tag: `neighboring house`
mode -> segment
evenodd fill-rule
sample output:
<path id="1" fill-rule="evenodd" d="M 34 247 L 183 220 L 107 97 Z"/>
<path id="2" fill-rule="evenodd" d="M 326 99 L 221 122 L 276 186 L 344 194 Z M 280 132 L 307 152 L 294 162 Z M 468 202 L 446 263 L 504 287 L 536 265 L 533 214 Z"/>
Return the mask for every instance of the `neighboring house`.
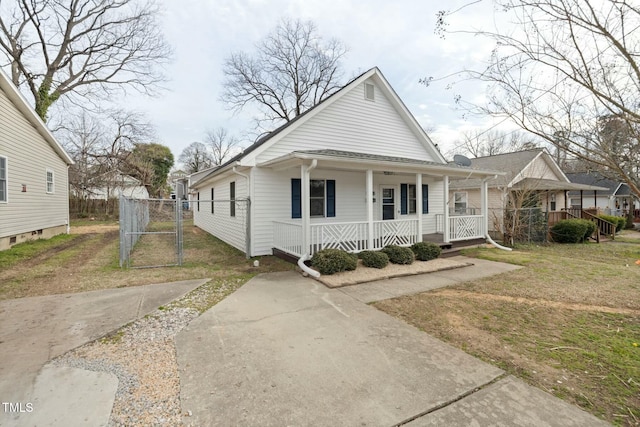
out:
<path id="1" fill-rule="evenodd" d="M 500 172 L 473 169 L 449 165 L 378 69 L 373 68 L 359 76 L 313 108 L 260 139 L 230 160 L 192 183 L 191 190 L 195 195 L 194 224 L 252 256 L 271 254 L 274 250 L 301 257 L 325 248 L 338 248 L 354 252 L 381 248 L 388 244 L 409 245 L 428 237 L 447 242 L 484 238 L 486 234 L 486 213 L 481 212 L 476 215 L 449 217 L 448 180 L 455 177 L 490 179 Z M 477 185 L 486 190 L 486 179 Z M 211 199 L 229 202 L 212 203 Z"/>
<path id="2" fill-rule="evenodd" d="M 148 189 L 136 178 L 118 171 L 104 173 L 98 176 L 93 179 L 91 185 L 79 190 L 72 188 L 71 193 L 73 196 L 83 198 L 89 200 L 99 200 L 118 199 L 123 196 L 140 199 L 145 199 L 149 197 Z"/>
<path id="3" fill-rule="evenodd" d="M 571 206 L 575 208 L 584 207 L 582 208 L 597 209 L 607 214 L 619 216 L 624 215 L 627 210 L 631 207 L 635 210 L 640 209 L 640 203 L 631 193 L 628 185 L 617 180 L 613 180 L 603 176 L 600 172 L 594 171 L 571 173 L 566 173 L 571 182 L 604 187 L 606 190 L 596 191 L 569 191 L 569 197 Z"/>
<path id="4" fill-rule="evenodd" d="M 13 245 L 30 239 L 45 238 L 68 232 L 69 222 L 68 166 L 74 164 L 72 160 L 3 71 L 0 69 L 0 250 L 8 249 Z"/>
<path id="5" fill-rule="evenodd" d="M 601 191 L 606 189 L 595 185 L 572 183 L 545 149 L 540 148 L 471 159 L 471 167 L 501 171 L 505 174 L 490 182 L 488 192 L 489 230 L 496 238 L 500 238 L 504 230 L 503 220 L 505 208 L 538 208 L 544 212 L 556 212 L 570 207 L 567 192 L 573 190 Z M 452 202 L 451 215 L 472 214 L 479 211 L 481 207 L 481 194 L 478 187 L 480 181 L 468 178 L 452 180 L 449 187 Z"/>

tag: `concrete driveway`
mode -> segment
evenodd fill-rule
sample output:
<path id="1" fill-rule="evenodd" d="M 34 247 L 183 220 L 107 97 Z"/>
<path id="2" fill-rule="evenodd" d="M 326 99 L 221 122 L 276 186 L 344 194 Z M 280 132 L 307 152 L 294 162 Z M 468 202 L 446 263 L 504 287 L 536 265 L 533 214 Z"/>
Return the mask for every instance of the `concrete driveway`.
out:
<path id="1" fill-rule="evenodd" d="M 595 426 L 607 424 L 579 409 L 505 374 L 500 369 L 489 365 L 363 303 L 353 288 L 329 289 L 294 272 L 259 275 L 193 322 L 175 338 L 181 375 L 181 397 L 185 424 L 195 426 L 336 426 L 448 425 Z"/>
<path id="2" fill-rule="evenodd" d="M 87 412 L 93 420 L 101 418 L 95 414 L 104 411 L 108 420 L 117 383 L 116 376 L 77 369 L 49 367 L 41 371 L 42 367 L 50 360 L 72 349 L 105 335 L 202 285 L 208 279 L 204 279 L 98 291 L 7 300 L 0 302 L 0 402 L 13 403 L 13 410 L 7 411 L 4 404 L 0 409 L 0 426 L 30 425 L 40 426 L 47 425 L 66 411 L 71 418 L 80 420 L 80 425 L 86 425 L 84 416 Z M 99 422 L 92 425 L 104 425 Z"/>

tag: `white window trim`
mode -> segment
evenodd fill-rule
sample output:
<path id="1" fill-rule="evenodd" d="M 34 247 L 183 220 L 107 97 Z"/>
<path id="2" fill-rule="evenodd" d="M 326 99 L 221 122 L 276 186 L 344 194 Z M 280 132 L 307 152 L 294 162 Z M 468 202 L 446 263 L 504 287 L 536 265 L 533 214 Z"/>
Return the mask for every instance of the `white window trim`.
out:
<path id="1" fill-rule="evenodd" d="M 55 194 L 55 175 L 53 170 L 48 168 L 46 169 L 45 182 L 45 189 L 47 194 Z M 49 175 L 50 172 L 51 174 L 51 191 L 49 191 L 49 183 L 50 183 L 48 179 Z"/>
<path id="2" fill-rule="evenodd" d="M 465 203 L 464 210 L 464 214 L 466 214 L 468 207 L 468 193 L 466 192 L 454 192 L 454 212 L 457 213 L 458 213 L 458 211 L 456 207 L 456 195 L 460 194 L 463 195 L 464 195 L 464 205 Z"/>
<path id="3" fill-rule="evenodd" d="M 365 82 L 364 85 L 364 99 L 371 102 L 375 102 L 375 86 L 373 83 Z M 367 96 L 369 86 L 371 89 L 372 87 L 372 92 L 371 92 L 373 95 L 372 99 Z"/>
<path id="4" fill-rule="evenodd" d="M 310 213 L 310 217 L 313 218 L 326 218 L 327 210 L 326 204 L 327 202 L 327 184 L 326 179 L 310 179 L 309 186 L 309 200 L 314 199 L 320 199 L 320 197 L 311 197 L 311 181 L 322 181 L 323 183 L 323 192 L 322 201 L 323 211 L 322 215 L 311 215 L 311 211 Z"/>
<path id="5" fill-rule="evenodd" d="M 5 185 L 5 199 L 0 201 L 3 204 L 8 203 L 9 199 L 9 170 L 8 172 L 9 166 L 8 157 L 4 156 L 0 156 L 1 159 L 2 157 L 5 161 L 5 179 L 4 177 Z"/>

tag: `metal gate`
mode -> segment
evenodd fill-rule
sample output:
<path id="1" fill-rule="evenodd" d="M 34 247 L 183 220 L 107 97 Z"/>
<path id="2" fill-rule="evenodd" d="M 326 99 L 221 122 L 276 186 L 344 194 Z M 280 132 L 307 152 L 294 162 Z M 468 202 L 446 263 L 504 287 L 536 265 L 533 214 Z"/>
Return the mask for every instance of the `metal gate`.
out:
<path id="1" fill-rule="evenodd" d="M 120 254 L 119 259 L 120 267 L 135 268 L 145 268 L 183 265 L 183 204 L 180 200 L 170 199 L 137 199 L 129 198 L 122 196 L 120 200 L 120 215 L 119 219 L 120 233 Z"/>

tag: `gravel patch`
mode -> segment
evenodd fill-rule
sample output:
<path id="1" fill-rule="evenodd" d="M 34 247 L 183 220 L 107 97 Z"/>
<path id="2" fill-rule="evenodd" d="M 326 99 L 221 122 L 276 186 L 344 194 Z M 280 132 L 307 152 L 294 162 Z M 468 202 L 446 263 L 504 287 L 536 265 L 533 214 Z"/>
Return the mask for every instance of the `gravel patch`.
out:
<path id="1" fill-rule="evenodd" d="M 224 281 L 209 282 L 165 307 L 161 307 L 150 314 L 102 338 L 71 351 L 53 360 L 51 364 L 114 374 L 119 381 L 108 427 L 167 425 L 177 426 L 182 425 L 182 414 L 180 400 L 180 383 L 174 338 L 176 334 L 202 313 L 246 282 L 246 279 L 233 279 Z"/>

